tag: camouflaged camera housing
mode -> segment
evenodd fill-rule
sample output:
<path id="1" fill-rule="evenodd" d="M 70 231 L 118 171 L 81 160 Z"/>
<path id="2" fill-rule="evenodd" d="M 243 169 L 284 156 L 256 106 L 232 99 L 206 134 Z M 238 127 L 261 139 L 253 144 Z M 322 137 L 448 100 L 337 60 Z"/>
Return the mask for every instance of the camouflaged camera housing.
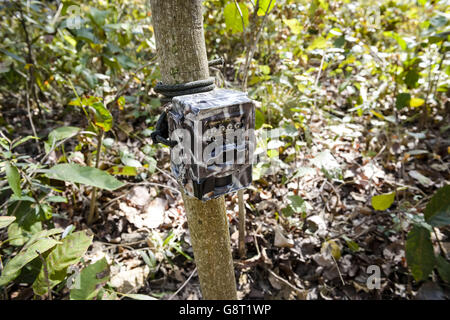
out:
<path id="1" fill-rule="evenodd" d="M 248 187 L 252 181 L 252 157 L 255 146 L 255 106 L 252 100 L 248 98 L 246 93 L 225 89 L 216 89 L 210 92 L 174 97 L 168 115 L 169 133 L 170 139 L 176 141 L 177 145 L 171 149 L 171 165 L 173 173 L 187 194 L 203 201 L 209 200 L 234 191 Z"/>

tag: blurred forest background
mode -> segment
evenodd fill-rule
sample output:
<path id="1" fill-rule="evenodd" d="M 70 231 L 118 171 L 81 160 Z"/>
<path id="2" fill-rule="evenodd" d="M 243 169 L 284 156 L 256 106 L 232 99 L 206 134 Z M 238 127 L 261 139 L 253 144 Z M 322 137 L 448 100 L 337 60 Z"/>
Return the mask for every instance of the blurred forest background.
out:
<path id="1" fill-rule="evenodd" d="M 322 0 L 204 1 L 204 24 L 208 59 L 224 57 L 225 65 L 210 69 L 218 87 L 245 89 L 257 103 L 256 127 L 260 133 L 270 130 L 277 139 L 260 137 L 260 146 L 267 146 L 271 162 L 254 165 L 254 184 L 244 193 L 247 216 L 246 259 L 238 258 L 237 194 L 226 195 L 239 299 L 445 299 L 450 297 L 450 173 L 450 127 L 449 0 L 382 0 L 378 1 Z M 201 299 L 182 199 L 170 173 L 169 148 L 151 143 L 150 137 L 162 108 L 154 87 L 160 79 L 149 1 L 140 0 L 36 1 L 0 1 L 0 299 Z"/>

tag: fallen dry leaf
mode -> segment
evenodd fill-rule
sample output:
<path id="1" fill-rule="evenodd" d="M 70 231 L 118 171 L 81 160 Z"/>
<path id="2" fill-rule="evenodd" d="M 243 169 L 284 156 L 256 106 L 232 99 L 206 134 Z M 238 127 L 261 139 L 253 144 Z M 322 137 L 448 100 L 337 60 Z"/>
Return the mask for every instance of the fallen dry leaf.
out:
<path id="1" fill-rule="evenodd" d="M 127 197 L 130 203 L 135 206 L 141 207 L 145 206 L 150 199 L 150 194 L 147 188 L 143 186 L 135 186 L 130 192 Z"/>
<path id="2" fill-rule="evenodd" d="M 290 239 L 286 238 L 283 234 L 280 226 L 275 226 L 274 231 L 275 231 L 275 235 L 274 244 L 276 247 L 286 247 L 291 248 L 294 246 L 294 242 Z"/>

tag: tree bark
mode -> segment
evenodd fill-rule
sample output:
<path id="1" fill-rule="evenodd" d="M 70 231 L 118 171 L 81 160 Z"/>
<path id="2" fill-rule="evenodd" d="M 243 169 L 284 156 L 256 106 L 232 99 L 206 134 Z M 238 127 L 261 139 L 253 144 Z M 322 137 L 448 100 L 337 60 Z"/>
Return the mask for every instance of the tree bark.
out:
<path id="1" fill-rule="evenodd" d="M 209 73 L 204 36 L 203 23 L 202 0 L 151 0 L 151 5 L 157 52 L 160 66 L 162 82 L 166 84 L 174 84 L 206 79 L 209 77 Z M 204 202 L 182 193 L 185 206 L 195 262 L 197 266 L 203 298 L 208 299 L 237 299 L 235 278 L 231 250 L 228 223 L 225 207 L 224 197 Z"/>
<path id="2" fill-rule="evenodd" d="M 238 193 L 238 202 L 239 210 L 238 214 L 239 222 L 239 247 L 238 245 L 239 250 L 239 254 L 241 259 L 244 259 L 246 254 L 245 237 L 246 225 L 245 218 L 246 214 L 245 213 L 244 194 L 244 190 L 239 190 Z"/>

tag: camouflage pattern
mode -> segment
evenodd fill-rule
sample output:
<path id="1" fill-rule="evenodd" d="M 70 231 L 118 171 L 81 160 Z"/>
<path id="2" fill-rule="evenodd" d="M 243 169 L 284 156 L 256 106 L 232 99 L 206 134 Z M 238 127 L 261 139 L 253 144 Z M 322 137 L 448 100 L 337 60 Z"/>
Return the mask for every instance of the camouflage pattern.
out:
<path id="1" fill-rule="evenodd" d="M 210 92 L 174 97 L 168 109 L 168 118 L 170 138 L 178 143 L 171 151 L 171 165 L 173 173 L 186 193 L 199 199 L 205 201 L 248 187 L 252 180 L 252 161 L 255 145 L 254 129 L 255 125 L 255 107 L 253 101 L 247 97 L 247 93 L 225 89 L 216 89 Z"/>

